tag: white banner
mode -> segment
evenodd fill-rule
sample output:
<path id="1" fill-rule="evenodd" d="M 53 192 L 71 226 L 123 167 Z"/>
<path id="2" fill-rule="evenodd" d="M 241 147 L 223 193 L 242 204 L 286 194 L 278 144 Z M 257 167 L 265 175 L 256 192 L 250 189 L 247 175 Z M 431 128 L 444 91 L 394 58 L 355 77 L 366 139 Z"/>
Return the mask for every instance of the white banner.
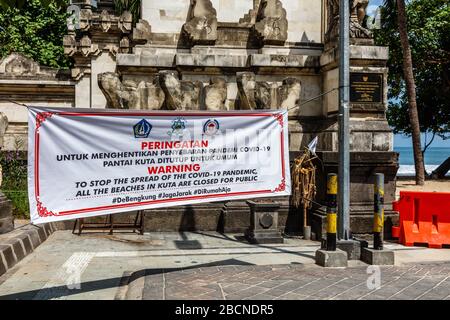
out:
<path id="1" fill-rule="evenodd" d="M 187 112 L 75 109 L 29 108 L 28 178 L 31 219 L 34 224 L 145 209 L 218 201 L 290 195 L 290 182 L 287 111 L 275 111 Z"/>

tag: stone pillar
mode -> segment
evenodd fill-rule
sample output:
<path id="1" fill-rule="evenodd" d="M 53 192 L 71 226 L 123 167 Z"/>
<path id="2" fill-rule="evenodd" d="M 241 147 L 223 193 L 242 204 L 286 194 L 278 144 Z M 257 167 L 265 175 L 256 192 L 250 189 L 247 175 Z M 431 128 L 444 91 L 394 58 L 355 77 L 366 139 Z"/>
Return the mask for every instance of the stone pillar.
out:
<path id="1" fill-rule="evenodd" d="M 351 2 L 350 23 L 350 118 L 351 185 L 350 216 L 351 230 L 353 234 L 368 234 L 372 232 L 373 200 L 373 181 L 375 173 L 383 173 L 386 179 L 385 190 L 386 211 L 385 236 L 390 237 L 390 227 L 398 218 L 398 214 L 389 209 L 395 196 L 396 183 L 396 175 L 398 168 L 398 155 L 393 152 L 393 134 L 386 118 L 386 109 L 388 105 L 387 90 L 387 83 L 388 73 L 387 64 L 389 48 L 374 45 L 373 34 L 364 24 L 364 17 L 369 0 L 355 0 Z M 338 103 L 339 57 L 338 39 L 339 35 L 339 0 L 327 0 L 327 7 L 328 18 L 324 36 L 325 40 L 324 51 L 320 58 L 324 92 L 328 92 L 323 99 L 323 108 L 329 122 L 327 127 L 329 147 L 319 154 L 324 168 L 318 175 L 318 202 L 323 204 L 324 198 L 320 195 L 325 194 L 324 187 L 327 173 L 337 173 L 338 159 Z M 325 230 L 325 213 L 324 208 L 316 208 L 312 218 L 313 231 L 319 239 Z"/>
<path id="2" fill-rule="evenodd" d="M 98 85 L 98 76 L 102 73 L 116 71 L 116 55 L 119 53 L 129 53 L 132 43 L 131 36 L 133 27 L 132 20 L 132 14 L 127 11 L 123 12 L 120 16 L 111 11 L 113 3 L 109 1 L 102 1 L 97 9 L 90 6 L 82 6 L 75 15 L 79 18 L 79 23 L 74 25 L 69 18 L 67 23 L 68 33 L 63 39 L 64 53 L 73 58 L 74 64 L 71 70 L 71 77 L 76 82 L 75 89 L 75 106 L 85 108 L 107 108 L 107 101 Z M 142 23 L 138 26 L 145 28 Z"/>
<path id="3" fill-rule="evenodd" d="M 6 198 L 0 190 L 0 234 L 6 233 L 14 229 L 14 219 L 12 215 L 12 208 L 11 201 Z M 2 113 L 0 113 L 0 151 L 3 146 L 3 137 L 5 133 L 8 123 L 7 117 Z M 2 184 L 2 168 L 0 164 L 0 189 Z"/>

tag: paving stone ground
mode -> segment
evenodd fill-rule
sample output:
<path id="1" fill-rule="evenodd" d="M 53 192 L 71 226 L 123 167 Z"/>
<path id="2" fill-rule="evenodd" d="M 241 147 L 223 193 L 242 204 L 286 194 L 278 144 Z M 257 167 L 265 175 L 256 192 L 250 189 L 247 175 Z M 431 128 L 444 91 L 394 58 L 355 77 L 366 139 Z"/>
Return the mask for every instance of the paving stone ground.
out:
<path id="1" fill-rule="evenodd" d="M 325 269 L 314 264 L 314 255 L 319 246 L 317 242 L 288 238 L 283 245 L 252 245 L 242 241 L 242 235 L 225 235 L 212 232 L 182 233 L 152 233 L 141 236 L 136 234 L 84 234 L 80 236 L 72 235 L 70 231 L 56 231 L 34 251 L 0 277 L 0 299 L 96 299 L 240 299 L 392 299 L 450 299 L 450 249 L 407 248 L 396 244 L 386 244 L 387 248 L 395 250 L 396 266 L 379 268 L 379 278 L 373 278 L 375 269 L 359 261 L 351 261 L 347 269 Z"/>
<path id="2" fill-rule="evenodd" d="M 373 273 L 365 267 L 354 267 L 343 269 L 327 269 L 310 265 L 244 266 L 222 266 L 190 269 L 184 270 L 146 270 L 144 285 L 142 289 L 142 298 L 150 300 L 182 300 L 187 299 L 198 300 L 248 300 L 317 300 L 405 300 L 450 299 L 450 263 L 426 263 L 399 267 L 395 266 L 379 267 L 380 273 L 380 285 L 376 287 L 374 281 L 367 280 Z"/>

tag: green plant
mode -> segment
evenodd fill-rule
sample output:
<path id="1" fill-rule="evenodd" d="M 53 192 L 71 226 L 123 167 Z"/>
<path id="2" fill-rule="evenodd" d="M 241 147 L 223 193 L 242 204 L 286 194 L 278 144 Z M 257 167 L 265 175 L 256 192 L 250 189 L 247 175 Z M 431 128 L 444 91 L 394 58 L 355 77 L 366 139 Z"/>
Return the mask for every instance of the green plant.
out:
<path id="1" fill-rule="evenodd" d="M 29 218 L 29 207 L 27 185 L 27 164 L 26 159 L 24 156 L 24 152 L 19 151 L 23 147 L 23 142 L 18 138 L 15 142 L 16 151 L 4 151 L 0 153 L 0 163 L 2 170 L 3 179 L 1 188 L 5 196 L 12 201 L 13 207 L 13 213 L 16 218 Z"/>
<path id="2" fill-rule="evenodd" d="M 28 0 L 18 7 L 12 6 L 0 6 L 0 58 L 8 55 L 13 52 L 19 52 L 33 59 L 43 65 L 58 68 L 68 68 L 70 65 L 70 59 L 64 55 L 63 41 L 63 37 L 67 32 L 66 21 L 68 14 L 66 11 L 66 6 L 61 4 L 67 4 L 69 0 L 53 1 L 46 1 L 49 5 L 43 5 L 41 0 Z"/>
<path id="3" fill-rule="evenodd" d="M 0 8 L 6 9 L 13 8 L 22 8 L 29 1 L 27 0 L 0 0 Z M 66 4 L 66 0 L 39 0 L 40 4 L 45 7 L 50 5 L 53 3 L 57 4 L 58 6 L 62 6 Z"/>

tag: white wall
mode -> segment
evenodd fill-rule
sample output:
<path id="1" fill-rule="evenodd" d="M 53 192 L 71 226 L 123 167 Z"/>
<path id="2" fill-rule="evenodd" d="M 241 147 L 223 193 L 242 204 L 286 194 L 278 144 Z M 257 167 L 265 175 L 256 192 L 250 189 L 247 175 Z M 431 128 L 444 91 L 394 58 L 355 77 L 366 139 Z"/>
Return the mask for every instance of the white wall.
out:
<path id="1" fill-rule="evenodd" d="M 190 0 L 143 0 L 141 6 L 142 6 L 141 15 L 143 19 L 147 20 L 150 24 L 154 33 L 179 33 L 184 23 L 186 22 L 190 4 Z"/>
<path id="2" fill-rule="evenodd" d="M 283 5 L 287 12 L 288 26 L 288 42 L 313 42 L 320 43 L 322 38 L 322 0 L 281 0 Z M 142 3 L 142 18 L 147 20 L 150 24 L 152 28 L 152 32 L 159 33 L 179 33 L 187 19 L 190 4 L 190 0 L 144 0 Z M 218 22 L 237 22 L 253 8 L 253 0 L 210 0 L 217 12 Z"/>
<path id="3" fill-rule="evenodd" d="M 322 0 L 281 0 L 285 9 L 286 9 L 288 22 L 288 42 L 310 42 L 321 43 L 322 35 Z"/>
<path id="4" fill-rule="evenodd" d="M 249 10 L 253 9 L 253 0 L 211 0 L 212 3 L 217 12 L 217 17 L 219 22 L 238 22 L 240 18 L 243 18 L 245 14 L 249 13 Z"/>

